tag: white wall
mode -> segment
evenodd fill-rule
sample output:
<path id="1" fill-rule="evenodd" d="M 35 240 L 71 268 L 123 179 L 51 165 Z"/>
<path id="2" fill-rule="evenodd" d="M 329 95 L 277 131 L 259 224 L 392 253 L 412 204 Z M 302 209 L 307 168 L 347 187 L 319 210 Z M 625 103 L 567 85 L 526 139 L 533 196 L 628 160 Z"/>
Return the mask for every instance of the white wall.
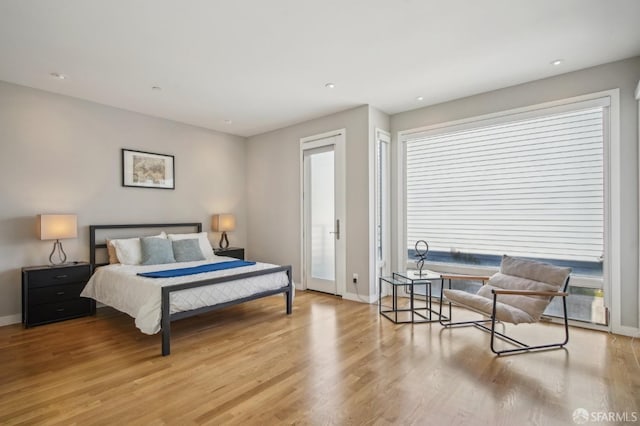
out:
<path id="1" fill-rule="evenodd" d="M 369 260 L 368 181 L 369 107 L 365 105 L 345 111 L 248 138 L 247 155 L 248 254 L 252 259 L 279 264 L 289 264 L 293 266 L 293 278 L 296 283 L 301 283 L 300 186 L 300 173 L 299 154 L 301 138 L 344 128 L 346 132 L 347 193 L 346 220 L 346 258 L 347 293 L 354 294 L 356 290 L 351 281 L 352 273 L 358 273 L 361 283 L 369 283 Z"/>
<path id="2" fill-rule="evenodd" d="M 621 278 L 621 292 L 622 326 L 635 328 L 639 327 L 638 320 L 638 260 L 639 256 L 638 235 L 638 106 L 634 99 L 634 90 L 640 78 L 640 56 L 629 59 L 498 90 L 394 115 L 390 118 L 393 140 L 397 144 L 397 135 L 399 131 L 437 124 L 546 102 L 616 88 L 620 88 L 620 117 L 621 153 L 622 161 L 620 166 L 622 211 L 621 216 L 622 239 L 620 248 L 622 265 Z M 397 225 L 397 217 L 393 215 L 393 225 Z M 394 243 L 393 251 L 397 254 L 398 246 Z"/>
<path id="3" fill-rule="evenodd" d="M 237 214 L 237 231 L 229 233 L 230 245 L 244 246 L 246 241 L 245 162 L 245 138 L 229 135 L 16 85 L 0 82 L 0 324 L 17 319 L 21 309 L 21 266 L 46 264 L 53 242 L 37 240 L 35 233 L 35 216 L 40 213 L 77 213 L 79 232 L 77 239 L 62 241 L 70 260 L 88 260 L 88 225 L 95 224 L 202 221 L 204 230 L 210 231 L 210 214 L 228 212 Z M 121 186 L 121 148 L 126 148 L 175 155 L 176 190 L 125 188 Z M 217 245 L 218 235 L 211 233 L 210 238 Z"/>

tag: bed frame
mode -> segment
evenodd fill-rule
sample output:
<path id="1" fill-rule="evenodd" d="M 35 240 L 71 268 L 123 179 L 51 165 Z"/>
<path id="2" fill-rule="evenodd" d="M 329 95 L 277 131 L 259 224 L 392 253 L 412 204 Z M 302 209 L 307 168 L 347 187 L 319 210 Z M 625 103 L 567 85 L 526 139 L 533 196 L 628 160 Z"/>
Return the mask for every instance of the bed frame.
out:
<path id="1" fill-rule="evenodd" d="M 197 315 L 280 293 L 284 293 L 286 304 L 286 315 L 292 314 L 293 291 L 292 270 L 290 265 L 228 276 L 162 287 L 161 308 L 162 356 L 170 355 L 171 322 L 180 319 Z M 257 276 L 272 274 L 286 271 L 288 279 L 288 285 L 279 289 L 261 292 L 244 298 L 183 312 L 170 313 L 170 297 L 173 292 L 199 287 L 234 281 Z M 96 267 L 105 265 L 106 263 L 96 263 L 97 251 L 107 249 L 106 243 L 96 243 L 96 233 L 99 231 L 121 229 L 137 229 L 154 228 L 158 229 L 169 228 L 190 228 L 190 232 L 202 232 L 202 223 L 188 223 L 150 224 L 90 225 L 90 261 L 92 274 Z"/>

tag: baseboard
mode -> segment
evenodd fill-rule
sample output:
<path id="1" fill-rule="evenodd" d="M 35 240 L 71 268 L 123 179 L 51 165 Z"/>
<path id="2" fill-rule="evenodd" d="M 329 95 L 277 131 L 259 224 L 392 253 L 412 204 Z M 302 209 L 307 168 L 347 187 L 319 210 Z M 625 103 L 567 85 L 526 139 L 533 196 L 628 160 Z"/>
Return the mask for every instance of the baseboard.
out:
<path id="1" fill-rule="evenodd" d="M 377 296 L 375 295 L 360 295 L 353 293 L 344 293 L 341 298 L 348 300 L 357 302 L 364 303 L 372 304 L 377 302 Z"/>
<path id="2" fill-rule="evenodd" d="M 0 317 L 0 326 L 4 326 L 19 323 L 21 323 L 22 319 L 22 314 L 17 314 Z"/>
<path id="3" fill-rule="evenodd" d="M 632 337 L 640 337 L 640 328 L 631 327 L 627 326 L 621 326 L 615 327 L 616 326 L 612 327 L 612 333 L 615 334 L 627 336 Z"/>

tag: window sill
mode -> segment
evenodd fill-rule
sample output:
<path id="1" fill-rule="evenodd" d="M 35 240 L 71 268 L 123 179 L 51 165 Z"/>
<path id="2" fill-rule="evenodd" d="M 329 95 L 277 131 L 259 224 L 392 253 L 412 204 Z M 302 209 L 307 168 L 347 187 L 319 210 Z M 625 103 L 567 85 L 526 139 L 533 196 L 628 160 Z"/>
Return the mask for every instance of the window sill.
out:
<path id="1" fill-rule="evenodd" d="M 466 275 L 484 275 L 489 276 L 499 271 L 499 267 L 474 266 L 448 263 L 432 262 L 425 262 L 424 267 L 433 271 L 443 273 L 448 273 Z M 599 289 L 603 288 L 603 277 L 594 277 L 582 275 L 577 275 L 571 274 L 570 285 L 572 287 L 579 287 Z M 408 261 L 406 264 L 408 269 L 417 269 L 416 263 L 412 261 Z"/>

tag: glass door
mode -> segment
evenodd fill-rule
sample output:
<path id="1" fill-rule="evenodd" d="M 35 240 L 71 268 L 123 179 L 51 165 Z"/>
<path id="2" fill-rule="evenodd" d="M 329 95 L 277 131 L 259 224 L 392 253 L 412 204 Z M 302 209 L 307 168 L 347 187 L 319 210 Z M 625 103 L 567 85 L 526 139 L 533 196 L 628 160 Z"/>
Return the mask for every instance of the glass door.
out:
<path id="1" fill-rule="evenodd" d="M 336 276 L 336 240 L 340 240 L 340 223 L 335 214 L 335 144 L 304 150 L 304 232 L 306 284 L 305 288 L 337 295 Z"/>

